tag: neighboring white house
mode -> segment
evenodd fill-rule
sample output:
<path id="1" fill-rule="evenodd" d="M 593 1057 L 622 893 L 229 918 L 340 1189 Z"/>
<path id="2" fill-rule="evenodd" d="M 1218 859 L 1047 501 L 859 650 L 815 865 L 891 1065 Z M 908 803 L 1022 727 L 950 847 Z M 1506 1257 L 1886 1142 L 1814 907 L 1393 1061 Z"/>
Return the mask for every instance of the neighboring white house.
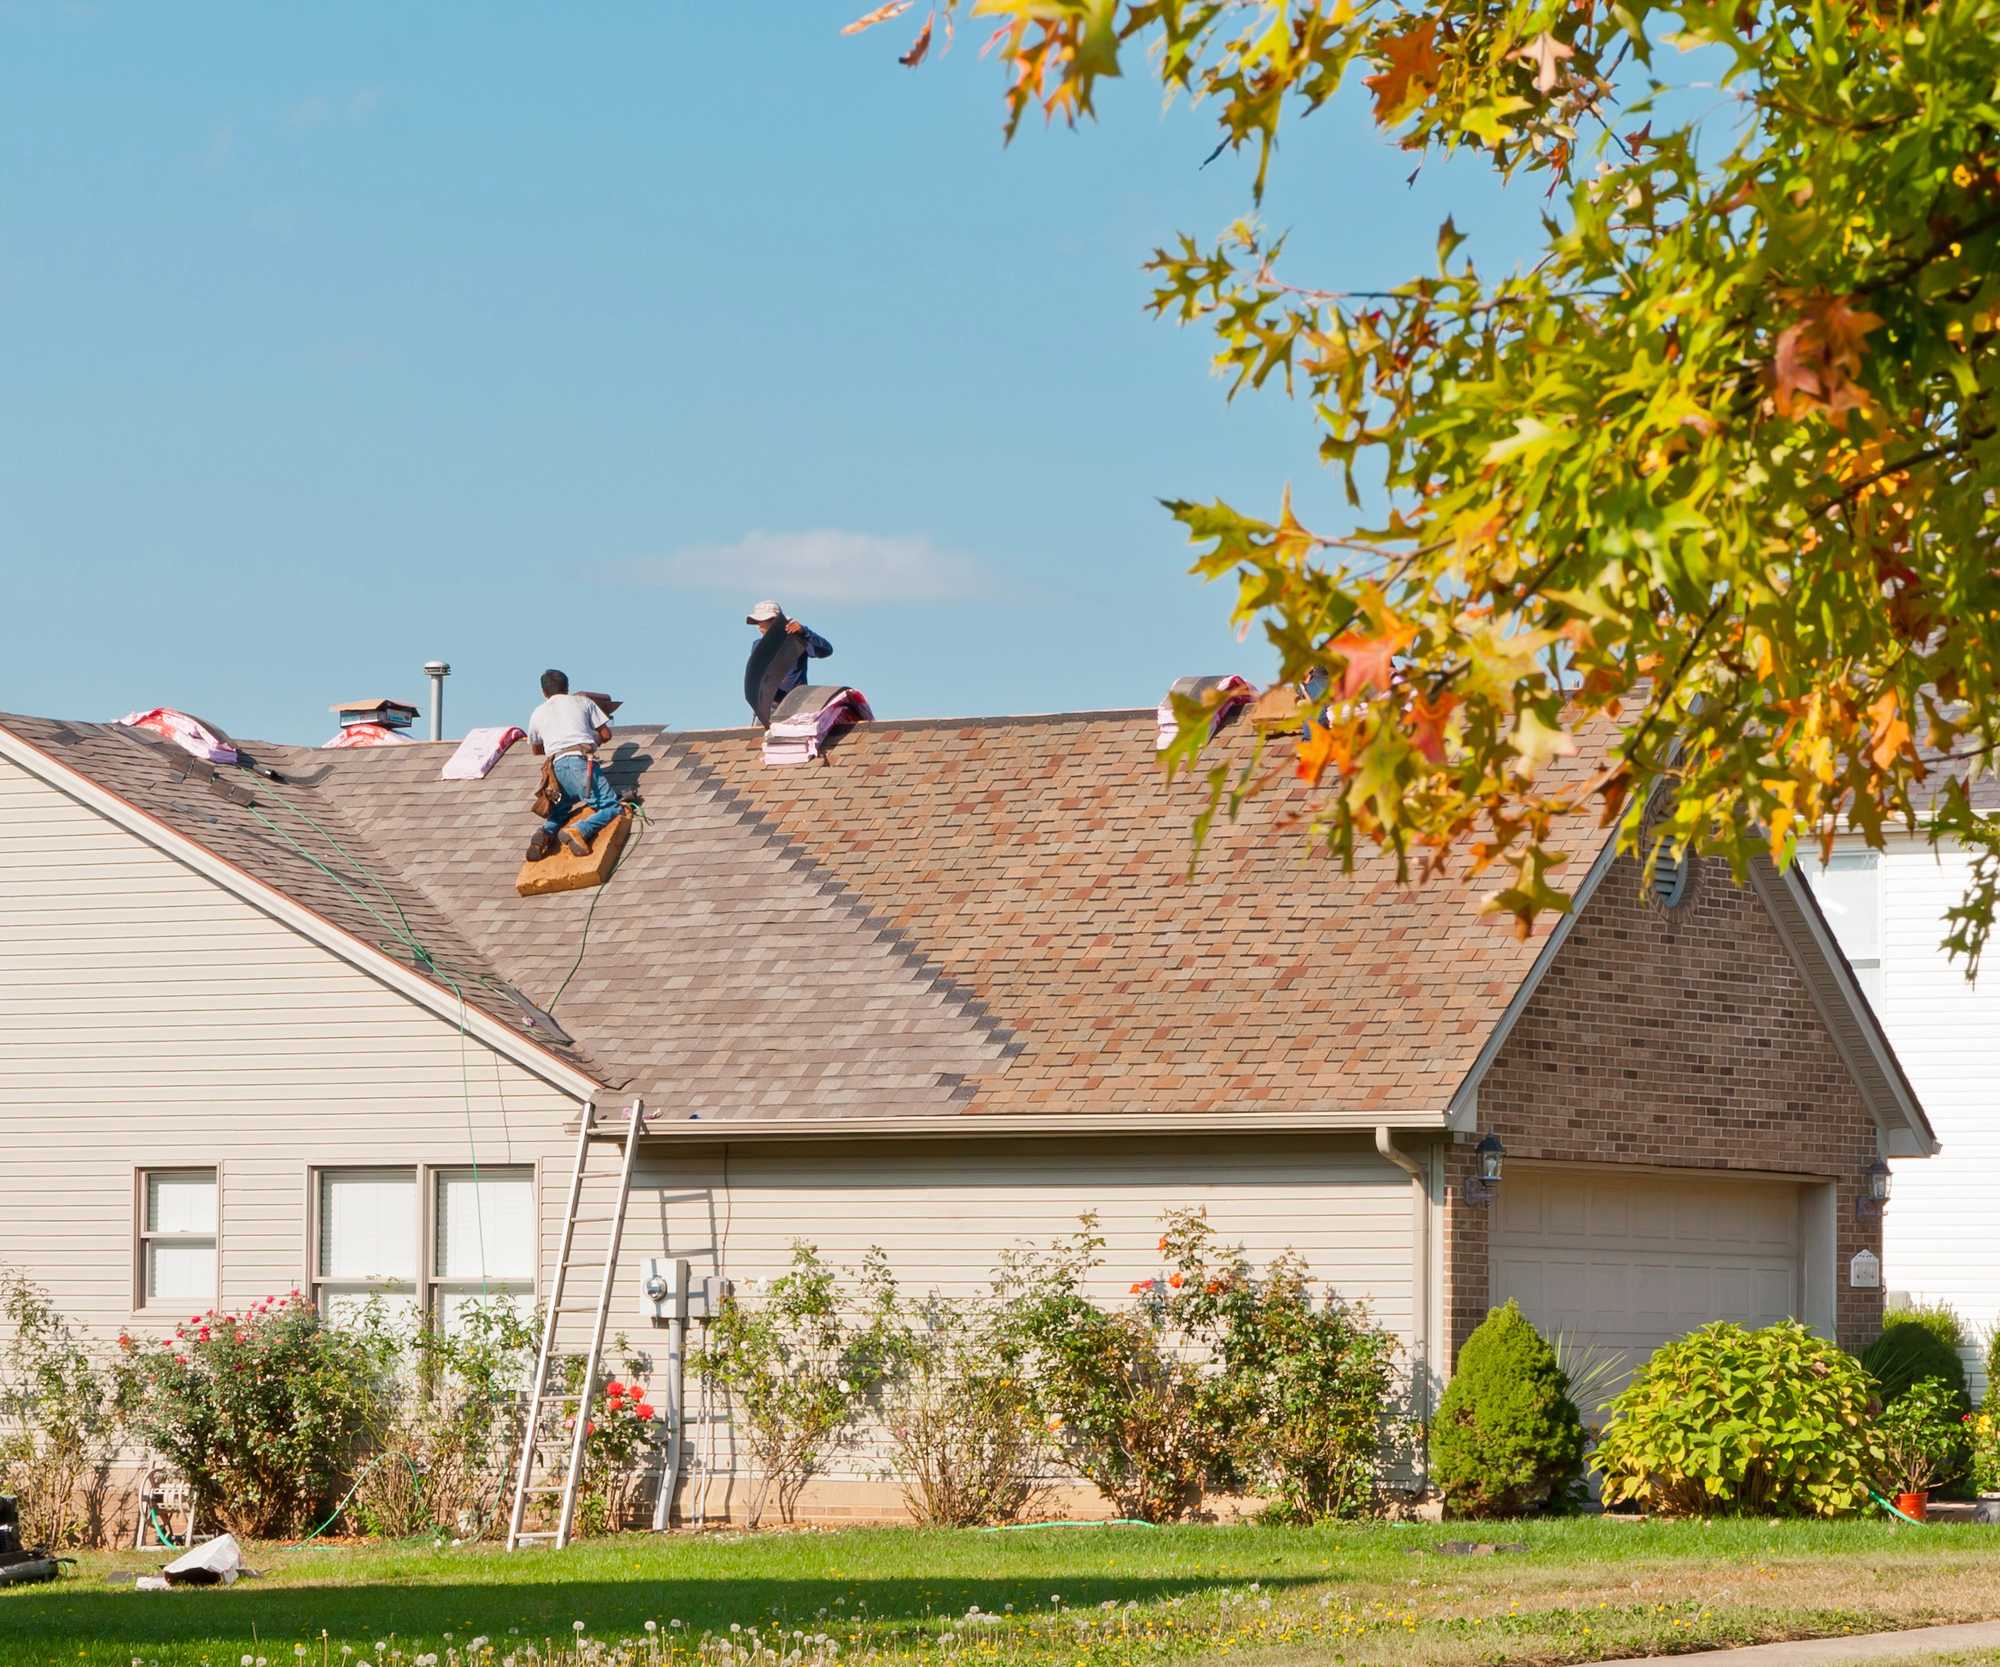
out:
<path id="1" fill-rule="evenodd" d="M 1936 852 L 1924 838 L 1893 837 L 1881 853 L 1844 840 L 1826 864 L 1808 862 L 1809 881 L 1869 1000 L 1874 1006 L 1943 1146 L 1938 1162 L 1892 1162 L 1894 1195 L 1885 1219 L 1885 1260 L 1891 1299 L 1948 1303 L 1984 1338 L 2000 1320 L 2000 1247 L 1995 1240 L 1996 1193 L 2000 1193 L 2000 972 L 1969 982 L 1963 960 L 1952 961 L 1943 950 L 1947 910 L 1964 896 L 1972 861 L 1960 851 Z M 1983 1380 L 1983 1359 L 1968 1357 L 1973 1377 Z"/>

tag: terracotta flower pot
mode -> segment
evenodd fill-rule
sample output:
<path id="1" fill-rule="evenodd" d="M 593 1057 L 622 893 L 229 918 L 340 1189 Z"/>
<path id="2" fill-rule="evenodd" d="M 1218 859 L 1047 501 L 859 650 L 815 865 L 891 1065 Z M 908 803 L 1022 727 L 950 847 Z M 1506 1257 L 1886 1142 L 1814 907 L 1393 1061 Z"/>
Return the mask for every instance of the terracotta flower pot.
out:
<path id="1" fill-rule="evenodd" d="M 1926 1518 L 1927 1492 L 1902 1492 L 1895 1497 L 1895 1508 L 1905 1516 L 1921 1522 Z"/>

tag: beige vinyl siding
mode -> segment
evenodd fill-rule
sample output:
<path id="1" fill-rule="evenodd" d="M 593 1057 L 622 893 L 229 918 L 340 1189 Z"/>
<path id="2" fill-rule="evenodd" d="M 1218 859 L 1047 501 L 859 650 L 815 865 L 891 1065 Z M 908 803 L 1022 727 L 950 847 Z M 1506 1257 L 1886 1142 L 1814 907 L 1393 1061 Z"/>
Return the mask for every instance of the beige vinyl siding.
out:
<path id="1" fill-rule="evenodd" d="M 304 1285 L 310 1276 L 311 1174 L 318 1167 L 535 1165 L 539 1181 L 540 1293 L 548 1291 L 575 1142 L 576 1101 L 100 815 L 0 760 L 0 1140 L 0 1259 L 25 1269 L 108 1348 L 119 1329 L 168 1330 L 187 1313 L 134 1309 L 136 1172 L 165 1167 L 218 1170 L 220 1300 L 228 1308 Z M 1159 1217 L 1174 1206 L 1205 1207 L 1223 1243 L 1241 1242 L 1259 1263 L 1288 1247 L 1407 1340 L 1411 1316 L 1412 1208 L 1409 1182 L 1353 1136 L 1123 1136 L 1076 1139 L 983 1137 L 694 1147 L 657 1140 L 641 1154 L 609 1327 L 662 1364 L 667 1335 L 644 1314 L 638 1289 L 646 1256 L 686 1255 L 698 1276 L 721 1272 L 745 1289 L 784 1271 L 796 1238 L 846 1267 L 879 1243 L 907 1292 L 965 1295 L 988 1284 L 1004 1249 L 1066 1235 L 1092 1209 L 1108 1242 L 1100 1293 L 1115 1301 L 1158 1269 Z M 878 1436 L 839 1463 L 831 1479 L 875 1511 L 895 1508 Z M 595 1148 L 580 1215 L 610 1214 L 619 1153 L 606 1143 Z M 593 1295 L 605 1227 L 578 1232 L 584 1296 Z M 575 1312 L 563 1324 L 567 1347 L 582 1347 L 589 1315 Z M 711 1513 L 730 1506 L 727 1484 L 710 1494 Z M 733 1448 L 724 1430 L 717 1457 L 727 1467 Z"/>
<path id="2" fill-rule="evenodd" d="M 48 1285 L 68 1315 L 107 1342 L 123 1327 L 169 1327 L 186 1313 L 135 1309 L 135 1172 L 146 1168 L 209 1166 L 219 1170 L 221 1303 L 232 1308 L 307 1281 L 309 1171 L 315 1165 L 542 1164 L 544 1209 L 559 1209 L 577 1103 L 554 1087 L 17 766 L 0 760 L 0 1128 L 9 1156 L 0 1169 L 0 1257 Z"/>

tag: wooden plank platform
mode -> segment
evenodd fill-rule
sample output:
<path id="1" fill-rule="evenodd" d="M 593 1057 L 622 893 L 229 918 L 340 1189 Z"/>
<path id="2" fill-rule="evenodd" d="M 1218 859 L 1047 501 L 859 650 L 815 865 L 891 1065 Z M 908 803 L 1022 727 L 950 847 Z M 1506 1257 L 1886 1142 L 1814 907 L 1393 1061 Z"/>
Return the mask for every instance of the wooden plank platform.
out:
<path id="1" fill-rule="evenodd" d="M 614 870 L 630 834 L 633 813 L 627 808 L 597 834 L 589 854 L 579 858 L 559 842 L 555 852 L 540 861 L 523 862 L 516 879 L 517 894 L 526 897 L 584 889 L 603 884 Z M 572 828 L 593 814 L 588 806 L 580 808 L 569 822 Z"/>

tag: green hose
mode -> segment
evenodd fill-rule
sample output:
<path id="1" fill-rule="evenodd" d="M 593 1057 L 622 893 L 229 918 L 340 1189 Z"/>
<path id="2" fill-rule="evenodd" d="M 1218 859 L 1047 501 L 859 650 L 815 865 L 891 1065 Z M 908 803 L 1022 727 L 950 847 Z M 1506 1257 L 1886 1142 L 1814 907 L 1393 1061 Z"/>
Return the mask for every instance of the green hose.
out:
<path id="1" fill-rule="evenodd" d="M 1905 1523 L 1915 1526 L 1931 1526 L 1927 1521 L 1909 1516 L 1896 1507 L 1892 1502 L 1871 1488 L 1869 1492 L 1874 1502 L 1890 1515 Z"/>
<path id="2" fill-rule="evenodd" d="M 149 1503 L 146 1508 L 160 1541 L 168 1548 L 178 1550 L 185 1549 L 174 1540 L 153 1506 Z"/>

